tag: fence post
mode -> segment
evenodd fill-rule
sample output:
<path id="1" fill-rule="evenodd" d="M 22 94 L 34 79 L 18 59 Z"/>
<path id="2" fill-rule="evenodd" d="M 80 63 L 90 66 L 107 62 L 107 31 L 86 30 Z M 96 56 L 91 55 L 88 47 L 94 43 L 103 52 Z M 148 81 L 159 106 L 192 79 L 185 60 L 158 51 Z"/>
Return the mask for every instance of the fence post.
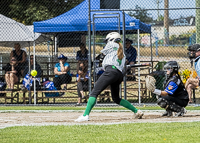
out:
<path id="1" fill-rule="evenodd" d="M 200 33 L 200 22 L 199 24 L 200 20 L 200 9 L 196 9 L 196 23 L 195 21 L 196 25 L 196 43 L 200 43 L 200 37 L 199 39 Z M 196 7 L 200 7 L 200 0 L 196 0 Z"/>

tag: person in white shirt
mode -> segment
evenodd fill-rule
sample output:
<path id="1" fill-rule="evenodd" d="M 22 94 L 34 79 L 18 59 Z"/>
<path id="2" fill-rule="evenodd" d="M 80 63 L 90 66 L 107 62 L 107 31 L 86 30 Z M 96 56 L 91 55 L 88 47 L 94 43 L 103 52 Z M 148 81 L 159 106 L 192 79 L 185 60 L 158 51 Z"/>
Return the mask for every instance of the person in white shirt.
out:
<path id="1" fill-rule="evenodd" d="M 126 100 L 120 98 L 119 95 L 119 86 L 123 80 L 123 76 L 122 71 L 123 70 L 125 65 L 126 57 L 123 51 L 123 47 L 121 43 L 120 44 L 121 38 L 121 37 L 119 33 L 115 32 L 110 32 L 106 37 L 106 41 L 107 43 L 104 49 L 100 51 L 105 55 L 105 56 L 103 60 L 102 65 L 105 71 L 99 78 L 96 83 L 89 97 L 89 99 L 84 114 L 82 115 L 77 119 L 75 121 L 79 122 L 84 121 L 89 121 L 89 114 L 94 106 L 96 102 L 97 97 L 104 89 L 110 85 L 111 90 L 112 100 L 116 103 L 134 112 L 136 116 L 134 117 L 138 118 L 142 118 L 143 114 L 144 113 L 140 110 L 136 109 L 131 103 Z"/>

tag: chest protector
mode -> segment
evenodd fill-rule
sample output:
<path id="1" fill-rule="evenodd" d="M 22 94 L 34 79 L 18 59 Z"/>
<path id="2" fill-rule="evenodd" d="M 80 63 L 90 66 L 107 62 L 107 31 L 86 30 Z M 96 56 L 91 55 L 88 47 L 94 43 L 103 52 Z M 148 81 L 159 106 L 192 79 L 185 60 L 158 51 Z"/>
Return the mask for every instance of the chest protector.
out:
<path id="1" fill-rule="evenodd" d="M 174 76 L 172 77 L 167 80 L 165 85 L 164 86 L 165 89 L 171 81 L 175 83 L 177 83 L 175 84 L 179 86 L 178 87 L 176 91 L 175 90 L 174 94 L 170 95 L 169 93 L 169 96 L 173 96 L 178 98 L 181 99 L 189 99 L 188 94 L 183 83 L 182 82 L 177 76 Z"/>

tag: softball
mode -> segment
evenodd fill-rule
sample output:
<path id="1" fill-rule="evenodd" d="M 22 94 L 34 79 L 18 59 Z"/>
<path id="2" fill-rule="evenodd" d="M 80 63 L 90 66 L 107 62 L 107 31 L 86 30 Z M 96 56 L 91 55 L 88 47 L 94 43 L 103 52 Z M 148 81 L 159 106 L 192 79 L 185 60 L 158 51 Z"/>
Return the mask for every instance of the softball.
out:
<path id="1" fill-rule="evenodd" d="M 32 76 L 36 76 L 37 75 L 37 71 L 36 70 L 32 70 L 31 73 Z"/>

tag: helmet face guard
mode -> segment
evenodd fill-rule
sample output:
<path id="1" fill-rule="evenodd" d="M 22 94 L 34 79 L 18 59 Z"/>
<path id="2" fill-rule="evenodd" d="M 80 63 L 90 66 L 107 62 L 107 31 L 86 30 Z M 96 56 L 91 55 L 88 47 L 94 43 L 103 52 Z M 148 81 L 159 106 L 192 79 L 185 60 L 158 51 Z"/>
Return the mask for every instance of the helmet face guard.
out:
<path id="1" fill-rule="evenodd" d="M 168 79 L 168 78 L 173 76 L 174 73 L 178 73 L 178 71 L 180 68 L 180 67 L 176 61 L 171 61 L 167 62 L 164 66 L 164 70 L 166 75 L 166 79 Z M 170 69 L 170 71 L 167 75 L 167 70 L 168 72 Z"/>

